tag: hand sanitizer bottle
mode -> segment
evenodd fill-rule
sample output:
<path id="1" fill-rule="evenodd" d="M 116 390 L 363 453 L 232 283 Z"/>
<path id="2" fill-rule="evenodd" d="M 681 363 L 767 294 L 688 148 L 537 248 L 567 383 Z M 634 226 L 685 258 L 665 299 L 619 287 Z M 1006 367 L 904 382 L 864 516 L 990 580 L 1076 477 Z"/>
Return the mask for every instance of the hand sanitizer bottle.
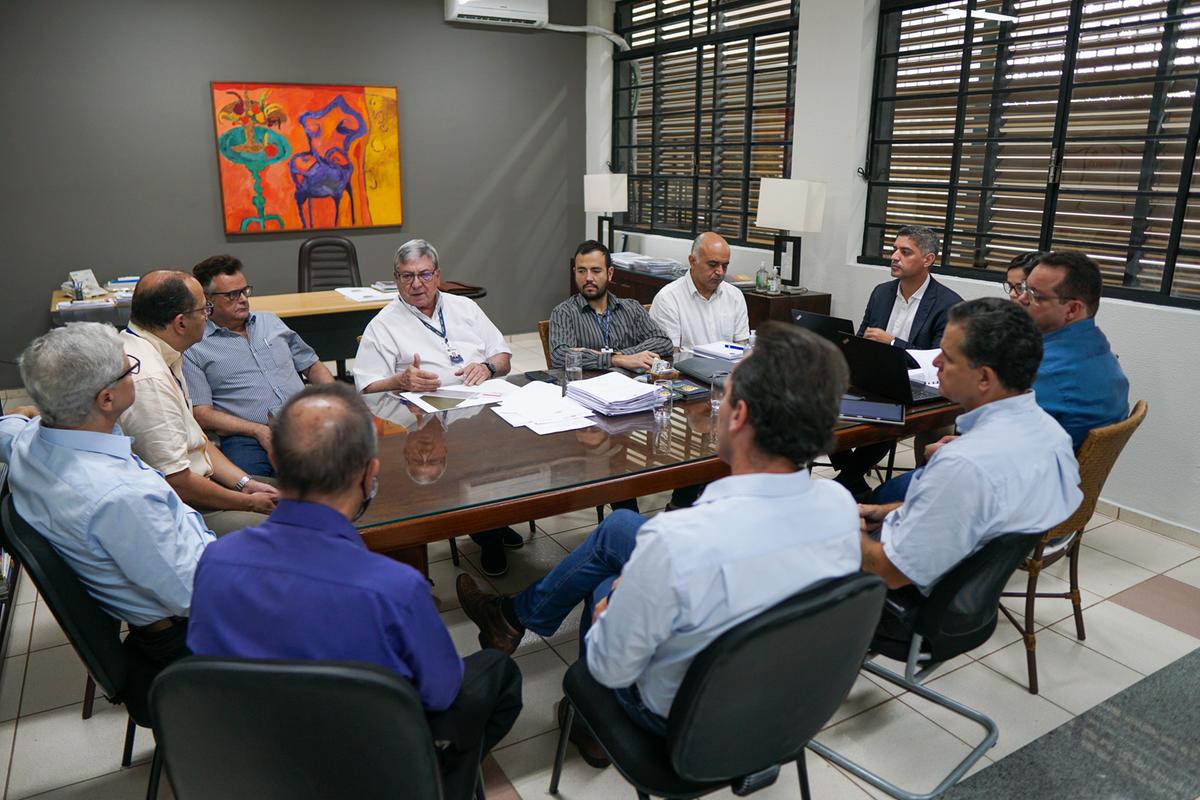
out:
<path id="1" fill-rule="evenodd" d="M 769 278 L 769 284 L 768 293 L 773 294 L 779 294 L 781 291 L 781 279 L 777 266 L 772 271 Z"/>
<path id="2" fill-rule="evenodd" d="M 769 274 L 765 262 L 760 262 L 760 266 L 755 277 L 755 290 L 761 292 L 767 291 L 769 283 Z"/>

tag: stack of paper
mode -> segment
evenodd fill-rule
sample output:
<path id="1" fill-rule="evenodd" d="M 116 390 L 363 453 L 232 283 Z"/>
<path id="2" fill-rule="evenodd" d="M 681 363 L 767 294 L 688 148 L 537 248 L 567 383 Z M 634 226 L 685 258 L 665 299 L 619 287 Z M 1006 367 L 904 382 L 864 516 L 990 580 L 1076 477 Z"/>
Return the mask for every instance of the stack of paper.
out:
<path id="1" fill-rule="evenodd" d="M 909 370 L 909 380 L 920 382 L 932 387 L 939 387 L 938 370 L 933 363 L 934 359 L 941 353 L 941 349 L 922 350 L 910 349 L 906 351 L 921 367 Z"/>
<path id="2" fill-rule="evenodd" d="M 554 384 L 534 381 L 506 395 L 499 405 L 493 406 L 495 413 L 514 427 L 524 426 L 540 435 L 592 426 L 593 422 L 590 418 L 592 412 L 570 399 L 562 396 L 560 388 Z"/>
<path id="3" fill-rule="evenodd" d="M 334 290 L 351 301 L 359 302 L 373 302 L 388 301 L 393 299 L 393 295 L 388 293 L 381 292 L 371 287 L 341 287 Z"/>
<path id="4" fill-rule="evenodd" d="M 397 289 L 396 282 L 393 280 L 379 280 L 372 283 L 371 288 L 381 292 L 394 293 Z"/>
<path id="5" fill-rule="evenodd" d="M 745 347 L 728 341 L 719 341 L 713 343 L 695 346 L 693 350 L 696 355 L 711 358 L 717 358 L 732 361 L 739 361 L 745 354 Z"/>
<path id="6" fill-rule="evenodd" d="M 610 372 L 598 377 L 569 383 L 567 387 L 566 396 L 589 409 L 607 415 L 617 415 L 633 413 L 649 410 L 665 401 L 660 397 L 653 385 L 637 381 L 619 373 Z"/>

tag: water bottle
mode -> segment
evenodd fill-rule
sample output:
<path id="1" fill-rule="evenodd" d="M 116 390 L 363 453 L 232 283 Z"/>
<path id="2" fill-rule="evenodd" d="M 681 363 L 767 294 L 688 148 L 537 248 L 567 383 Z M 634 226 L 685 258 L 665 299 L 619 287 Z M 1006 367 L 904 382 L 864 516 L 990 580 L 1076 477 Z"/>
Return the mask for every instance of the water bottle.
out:
<path id="1" fill-rule="evenodd" d="M 781 291 L 781 280 L 778 267 L 775 267 L 770 274 L 768 293 L 771 294 L 779 294 Z"/>
<path id="2" fill-rule="evenodd" d="M 760 266 L 755 277 L 755 290 L 761 292 L 767 291 L 769 282 L 769 274 L 765 262 L 760 262 Z"/>

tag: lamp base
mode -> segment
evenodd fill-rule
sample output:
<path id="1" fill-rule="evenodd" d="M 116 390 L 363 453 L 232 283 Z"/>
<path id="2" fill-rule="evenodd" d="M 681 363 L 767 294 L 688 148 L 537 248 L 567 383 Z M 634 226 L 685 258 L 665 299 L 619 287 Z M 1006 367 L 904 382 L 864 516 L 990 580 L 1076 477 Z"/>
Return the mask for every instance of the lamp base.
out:
<path id="1" fill-rule="evenodd" d="M 807 293 L 808 289 L 801 286 L 799 281 L 801 254 L 801 237 L 785 235 L 782 231 L 775 235 L 773 247 L 773 265 L 782 269 L 782 264 L 786 243 L 790 242 L 794 244 L 792 255 L 790 276 L 781 280 L 785 286 L 794 287 L 787 293 L 794 294 L 802 294 Z"/>
<path id="2" fill-rule="evenodd" d="M 614 217 L 610 215 L 602 215 L 597 218 L 597 231 L 596 240 L 604 242 L 611 254 L 614 247 Z M 606 238 L 604 234 L 604 223 L 608 222 L 608 231 Z"/>

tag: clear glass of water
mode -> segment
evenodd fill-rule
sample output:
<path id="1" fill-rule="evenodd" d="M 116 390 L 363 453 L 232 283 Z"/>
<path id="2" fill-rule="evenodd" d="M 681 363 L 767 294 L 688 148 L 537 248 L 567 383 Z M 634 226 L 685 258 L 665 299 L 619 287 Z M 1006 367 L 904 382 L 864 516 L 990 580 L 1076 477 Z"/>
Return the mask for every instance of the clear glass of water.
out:
<path id="1" fill-rule="evenodd" d="M 565 381 L 569 383 L 573 381 L 582 380 L 583 376 L 582 363 L 582 354 L 578 351 L 572 350 L 568 350 L 565 355 L 564 365 Z"/>
<path id="2" fill-rule="evenodd" d="M 672 381 L 663 379 L 654 381 L 655 392 L 661 403 L 654 408 L 655 425 L 658 426 L 669 424 L 671 416 L 673 403 L 673 396 Z"/>
<path id="3" fill-rule="evenodd" d="M 724 392 L 724 385 L 729 373 L 722 372 L 713 374 L 710 381 L 710 405 L 712 413 L 716 414 L 719 410 Z"/>

